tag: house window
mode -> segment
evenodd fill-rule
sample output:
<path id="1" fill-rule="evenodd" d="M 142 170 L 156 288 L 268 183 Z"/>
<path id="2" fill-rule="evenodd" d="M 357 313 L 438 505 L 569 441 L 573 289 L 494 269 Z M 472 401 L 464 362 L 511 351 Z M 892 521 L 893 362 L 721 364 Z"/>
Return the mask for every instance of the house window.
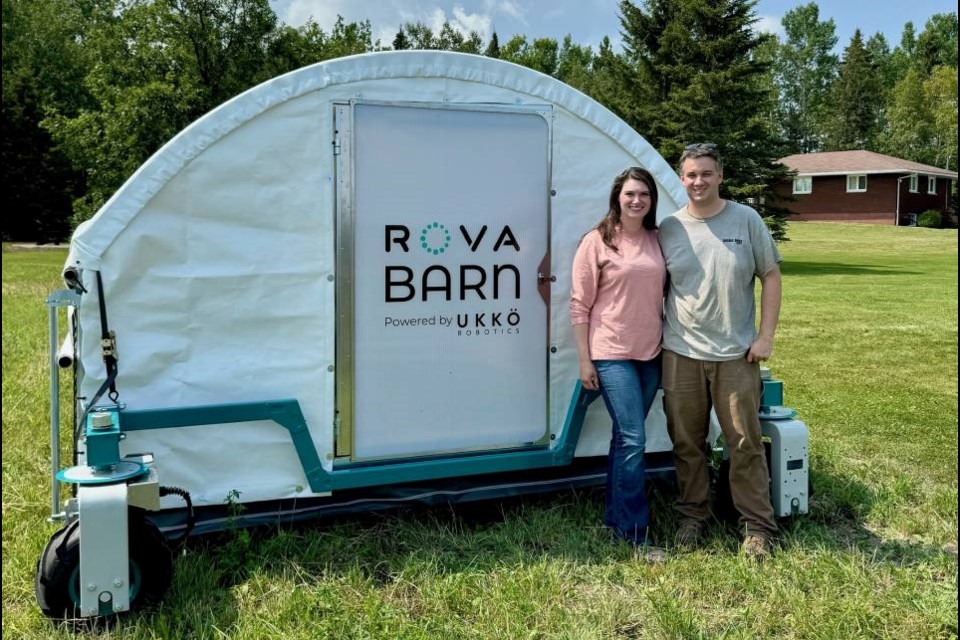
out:
<path id="1" fill-rule="evenodd" d="M 913 193 L 917 193 L 919 189 L 918 185 L 919 181 L 918 175 L 914 174 L 910 176 L 909 191 Z"/>
<path id="2" fill-rule="evenodd" d="M 812 177 L 806 176 L 808 177 L 798 177 L 793 180 L 793 194 L 808 194 L 812 193 Z"/>
<path id="3" fill-rule="evenodd" d="M 936 195 L 936 177 L 932 176 L 928 176 L 928 189 L 927 193 Z"/>
<path id="4" fill-rule="evenodd" d="M 847 181 L 846 192 L 867 192 L 867 176 L 864 174 L 852 174 L 847 176 Z"/>

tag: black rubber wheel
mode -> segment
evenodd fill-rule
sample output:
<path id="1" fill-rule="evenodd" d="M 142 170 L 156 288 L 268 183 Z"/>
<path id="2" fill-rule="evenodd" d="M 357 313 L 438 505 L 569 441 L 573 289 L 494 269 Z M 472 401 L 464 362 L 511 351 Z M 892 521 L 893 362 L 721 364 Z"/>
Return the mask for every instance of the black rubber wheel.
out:
<path id="1" fill-rule="evenodd" d="M 714 491 L 715 491 L 713 508 L 715 516 L 722 522 L 732 523 L 736 523 L 739 517 L 739 513 L 733 502 L 729 482 L 730 463 L 729 459 L 725 459 L 720 462 L 719 467 L 716 472 Z"/>
<path id="2" fill-rule="evenodd" d="M 39 606 L 45 615 L 57 621 L 80 618 L 80 522 L 76 520 L 53 534 L 38 561 L 34 579 L 35 592 Z M 129 534 L 130 572 L 129 578 L 131 610 L 159 602 L 169 587 L 172 576 L 172 554 L 158 529 L 135 512 L 131 512 L 128 526 Z"/>

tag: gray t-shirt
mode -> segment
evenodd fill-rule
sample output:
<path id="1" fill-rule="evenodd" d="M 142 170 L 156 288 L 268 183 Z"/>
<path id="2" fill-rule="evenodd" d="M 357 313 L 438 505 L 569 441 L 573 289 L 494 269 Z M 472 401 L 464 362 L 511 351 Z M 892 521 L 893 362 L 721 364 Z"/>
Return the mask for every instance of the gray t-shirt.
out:
<path id="1" fill-rule="evenodd" d="M 659 238 L 669 278 L 669 287 L 665 301 L 664 348 L 694 359 L 712 361 L 733 360 L 744 356 L 756 338 L 754 288 L 755 278 L 763 276 L 782 260 L 766 225 L 756 210 L 728 200 L 723 209 L 711 218 L 701 219 L 691 216 L 685 207 L 664 219 L 659 226 Z"/>

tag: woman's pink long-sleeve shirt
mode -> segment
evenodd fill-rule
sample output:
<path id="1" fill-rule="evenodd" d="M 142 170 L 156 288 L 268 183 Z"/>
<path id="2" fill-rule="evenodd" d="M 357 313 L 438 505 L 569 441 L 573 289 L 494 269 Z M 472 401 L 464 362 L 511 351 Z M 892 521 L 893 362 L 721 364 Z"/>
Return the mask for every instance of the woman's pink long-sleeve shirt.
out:
<path id="1" fill-rule="evenodd" d="M 663 299 L 666 269 L 655 231 L 643 229 L 636 232 L 619 232 L 614 240 L 619 252 L 605 245 L 598 230 L 593 230 L 584 237 L 579 246 L 573 262 L 570 314 L 573 325 L 588 323 L 590 358 L 594 360 L 651 360 L 659 354 L 661 348 Z"/>

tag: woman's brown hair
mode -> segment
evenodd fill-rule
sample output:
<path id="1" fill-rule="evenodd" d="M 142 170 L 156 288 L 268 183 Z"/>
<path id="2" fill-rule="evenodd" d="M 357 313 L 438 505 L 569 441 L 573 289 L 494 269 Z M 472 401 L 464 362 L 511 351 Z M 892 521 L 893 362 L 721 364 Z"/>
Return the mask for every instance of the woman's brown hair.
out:
<path id="1" fill-rule="evenodd" d="M 615 177 L 611 189 L 609 200 L 609 208 L 607 214 L 595 228 L 600 234 L 605 245 L 618 252 L 618 248 L 614 243 L 614 239 L 621 220 L 621 211 L 619 201 L 619 196 L 624 184 L 629 180 L 633 179 L 641 182 L 649 188 L 651 201 L 650 210 L 643 218 L 642 225 L 645 229 L 652 230 L 656 228 L 656 216 L 658 201 L 658 194 L 656 182 L 648 170 L 638 167 L 630 167 Z"/>

